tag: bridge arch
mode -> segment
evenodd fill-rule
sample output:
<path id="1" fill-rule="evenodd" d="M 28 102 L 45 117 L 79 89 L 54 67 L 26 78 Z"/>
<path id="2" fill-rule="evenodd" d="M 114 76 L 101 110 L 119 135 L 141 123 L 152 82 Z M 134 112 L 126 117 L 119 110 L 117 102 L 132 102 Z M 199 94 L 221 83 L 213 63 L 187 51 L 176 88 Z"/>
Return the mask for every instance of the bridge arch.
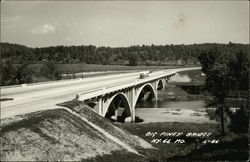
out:
<path id="1" fill-rule="evenodd" d="M 113 121 L 119 121 L 124 122 L 127 117 L 131 116 L 131 107 L 129 101 L 127 97 L 124 93 L 121 92 L 116 94 L 109 99 L 105 105 L 107 105 L 105 110 L 104 111 L 104 117 L 109 119 Z"/>
<path id="2" fill-rule="evenodd" d="M 163 90 L 164 88 L 164 81 L 165 80 L 161 79 L 157 81 L 157 90 Z"/>
<path id="3" fill-rule="evenodd" d="M 156 98 L 157 94 L 157 90 L 155 90 L 152 84 L 148 83 L 139 88 L 138 92 L 135 99 L 135 106 L 136 104 L 140 98 L 142 94 L 146 92 L 143 91 L 147 90 L 145 91 L 147 92 L 150 92 L 150 97 L 149 95 L 150 99 Z"/>

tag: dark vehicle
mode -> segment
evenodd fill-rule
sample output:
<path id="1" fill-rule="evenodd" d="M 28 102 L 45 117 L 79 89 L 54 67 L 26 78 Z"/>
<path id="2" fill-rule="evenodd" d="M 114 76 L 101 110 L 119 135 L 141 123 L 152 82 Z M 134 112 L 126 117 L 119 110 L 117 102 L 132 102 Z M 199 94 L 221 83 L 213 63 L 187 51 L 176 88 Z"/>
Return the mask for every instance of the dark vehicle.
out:
<path id="1" fill-rule="evenodd" d="M 143 78 L 149 77 L 149 72 L 143 72 L 141 73 L 140 74 L 140 79 L 145 79 Z"/>

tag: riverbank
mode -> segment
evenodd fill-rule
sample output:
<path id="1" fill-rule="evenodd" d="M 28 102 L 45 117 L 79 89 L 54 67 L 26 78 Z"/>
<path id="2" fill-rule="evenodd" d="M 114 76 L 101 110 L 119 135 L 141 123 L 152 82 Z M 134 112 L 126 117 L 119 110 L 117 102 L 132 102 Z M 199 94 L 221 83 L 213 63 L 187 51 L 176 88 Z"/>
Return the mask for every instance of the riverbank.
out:
<path id="1" fill-rule="evenodd" d="M 203 76 L 201 70 L 193 70 L 189 71 L 185 71 L 181 72 L 178 73 L 169 80 L 165 88 L 166 90 L 158 92 L 158 96 L 159 100 L 170 101 L 185 101 L 198 100 L 211 99 L 211 97 L 207 92 L 205 88 L 205 76 Z"/>
<path id="2" fill-rule="evenodd" d="M 227 160 L 231 161 L 233 160 L 244 161 L 248 160 L 248 134 L 237 134 L 229 133 L 224 136 L 220 136 L 220 129 L 218 124 L 209 123 L 205 124 L 191 123 L 165 122 L 161 122 L 159 123 L 135 124 L 127 123 L 118 125 L 131 133 L 140 137 L 152 144 L 157 150 L 145 150 L 144 153 L 146 155 L 146 159 L 143 161 L 155 161 L 159 162 L 172 161 L 216 161 L 220 160 L 224 161 Z M 198 134 L 202 134 L 209 133 L 211 134 L 208 136 L 202 136 L 198 137 Z M 174 135 L 173 132 L 182 133 L 182 135 L 178 136 Z M 158 139 L 161 140 L 157 143 L 153 139 Z M 180 141 L 182 142 L 176 142 L 176 140 Z M 169 138 L 171 140 L 168 142 Z"/>
<path id="3" fill-rule="evenodd" d="M 207 95 L 204 87 L 205 81 L 204 75 L 203 77 L 200 70 L 193 70 L 191 71 L 187 71 L 178 73 L 174 76 L 170 78 L 166 85 L 165 90 L 158 91 L 158 101 L 137 103 L 136 107 L 136 113 L 139 118 L 143 120 L 142 124 L 143 123 L 164 122 L 171 122 L 192 123 L 216 123 L 216 120 L 211 120 L 207 114 L 206 109 L 207 102 L 206 104 L 205 100 L 211 97 Z"/>
<path id="4" fill-rule="evenodd" d="M 181 108 L 183 109 L 173 108 L 139 108 L 135 110 L 137 115 L 143 120 L 141 123 L 147 123 L 166 122 L 170 122 L 189 123 L 201 123 L 205 124 L 210 123 L 218 123 L 214 120 L 210 120 L 205 109 L 196 109 L 196 110 Z"/>
<path id="5" fill-rule="evenodd" d="M 209 120 L 216 118 L 211 118 L 211 111 L 213 116 L 215 116 L 215 109 L 206 109 L 207 103 L 204 101 L 213 99 L 206 91 L 204 86 L 205 82 L 205 78 L 198 69 L 195 71 L 189 71 L 180 73 L 169 80 L 164 91 L 159 91 L 158 96 L 159 100 L 157 102 L 147 103 L 142 103 L 137 105 L 136 114 L 144 121 L 141 123 L 135 124 L 127 123 L 118 125 L 131 133 L 143 138 L 157 148 L 157 151 L 152 151 L 146 153 L 150 156 L 148 161 L 156 161 L 160 162 L 169 161 L 203 161 L 234 160 L 243 161 L 248 159 L 248 137 L 247 133 L 234 133 L 228 130 L 226 135 L 222 136 L 220 134 L 220 124 L 215 120 Z M 212 134 L 208 137 L 190 137 L 184 136 L 189 133 L 194 134 L 205 133 L 203 132 L 208 132 Z M 169 133 L 182 133 L 182 135 L 177 137 L 173 135 L 165 137 L 160 135 L 164 132 Z M 179 140 L 184 143 L 175 142 Z"/>

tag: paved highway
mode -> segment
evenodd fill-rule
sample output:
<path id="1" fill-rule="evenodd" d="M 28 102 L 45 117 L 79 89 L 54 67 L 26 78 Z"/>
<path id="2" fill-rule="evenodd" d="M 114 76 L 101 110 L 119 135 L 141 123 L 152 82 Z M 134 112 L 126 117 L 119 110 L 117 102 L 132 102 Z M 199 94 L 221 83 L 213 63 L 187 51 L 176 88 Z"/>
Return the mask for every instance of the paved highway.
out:
<path id="1" fill-rule="evenodd" d="M 50 109 L 58 108 L 57 104 L 69 101 L 75 98 L 77 93 L 91 90 L 99 88 L 103 88 L 107 86 L 121 84 L 131 82 L 138 80 L 142 80 L 139 77 L 140 72 L 135 72 L 131 73 L 117 74 L 112 74 L 104 76 L 99 76 L 88 78 L 71 80 L 65 81 L 51 82 L 43 84 L 26 85 L 22 86 L 13 87 L 1 88 L 1 99 L 7 98 L 11 98 L 14 100 L 1 101 L 1 118 L 11 117 L 15 115 L 23 114 L 36 111 Z M 178 69 L 168 69 L 170 70 L 160 71 L 154 72 L 150 74 L 150 77 L 156 76 L 165 72 L 174 72 Z"/>

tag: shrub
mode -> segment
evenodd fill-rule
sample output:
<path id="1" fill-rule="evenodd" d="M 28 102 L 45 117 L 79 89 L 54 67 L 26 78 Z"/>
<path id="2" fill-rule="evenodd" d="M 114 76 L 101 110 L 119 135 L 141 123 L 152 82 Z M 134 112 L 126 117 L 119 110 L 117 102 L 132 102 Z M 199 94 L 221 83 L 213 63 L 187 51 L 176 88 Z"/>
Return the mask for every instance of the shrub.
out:
<path id="1" fill-rule="evenodd" d="M 240 109 L 236 110 L 236 112 L 235 113 L 231 113 L 230 115 L 231 123 L 230 122 L 229 128 L 232 132 L 237 133 L 247 133 L 248 131 L 249 117 L 249 113 L 247 109 L 248 108 L 241 107 Z"/>
<path id="2" fill-rule="evenodd" d="M 61 76 L 59 75 L 59 71 L 57 66 L 56 65 L 53 61 L 48 61 L 44 63 L 41 68 L 40 71 L 42 75 L 51 80 L 57 80 L 61 79 Z"/>

